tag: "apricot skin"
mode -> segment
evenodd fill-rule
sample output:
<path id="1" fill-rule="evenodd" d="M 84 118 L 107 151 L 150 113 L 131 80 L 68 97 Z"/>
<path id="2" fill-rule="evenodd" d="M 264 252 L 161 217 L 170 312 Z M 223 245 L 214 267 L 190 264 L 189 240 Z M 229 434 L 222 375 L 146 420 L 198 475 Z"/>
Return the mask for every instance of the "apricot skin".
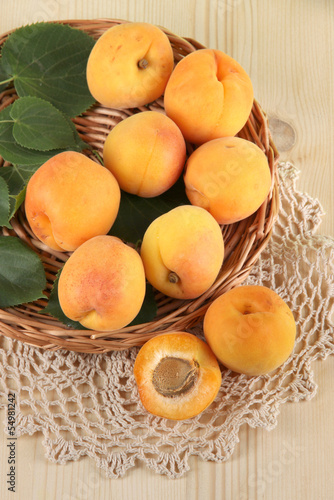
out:
<path id="1" fill-rule="evenodd" d="M 186 332 L 171 332 L 156 336 L 145 343 L 137 355 L 134 366 L 134 374 L 141 401 L 146 410 L 155 415 L 173 420 L 181 420 L 193 417 L 205 410 L 215 400 L 221 384 L 221 372 L 217 361 L 208 345 L 194 335 Z M 174 396 L 165 396 L 158 391 L 153 383 L 154 372 L 162 358 L 175 357 L 192 363 L 195 361 L 198 368 L 198 375 L 193 386 L 182 394 Z M 177 377 L 177 373 L 167 373 L 166 378 L 169 382 L 173 380 L 173 376 Z"/>
<path id="2" fill-rule="evenodd" d="M 60 305 L 65 315 L 72 320 L 80 322 L 84 327 L 95 330 L 110 331 L 122 328 L 131 322 L 139 312 L 144 299 L 146 287 L 144 270 L 139 254 L 116 237 L 105 235 L 94 237 L 83 244 L 67 259 L 60 276 L 58 286 L 58 293 Z"/>
<path id="3" fill-rule="evenodd" d="M 181 132 L 175 123 L 169 118 L 161 113 L 153 111 L 146 111 L 132 116 L 118 123 L 109 134 L 104 145 L 103 157 L 105 167 L 109 169 L 117 179 L 120 186 L 124 191 L 144 197 L 152 197 L 160 195 L 168 189 L 177 181 L 184 167 L 186 156 L 186 145 Z"/>
<path id="4" fill-rule="evenodd" d="M 141 249 L 141 254 L 147 279 L 158 290 L 171 297 L 183 299 L 192 299 L 204 293 L 214 282 L 222 265 L 224 253 L 224 243 L 220 227 L 213 217 L 204 209 L 188 205 L 183 205 L 171 210 L 154 220 L 144 234 Z"/>
<path id="5" fill-rule="evenodd" d="M 80 153 L 68 151 L 56 155 L 50 159 L 35 172 L 28 182 L 25 201 L 25 209 L 27 218 L 34 235 L 51 248 L 58 251 L 73 251 L 86 241 L 95 236 L 108 233 L 116 218 L 118 212 L 120 200 L 120 189 L 115 178 L 107 169 Z"/>
<path id="6" fill-rule="evenodd" d="M 217 358 L 224 366 L 236 372 L 254 376 L 266 374 L 281 366 L 289 357 L 293 350 L 296 336 L 296 325 L 292 312 L 288 306 L 276 292 L 264 286 L 239 286 L 223 294 L 212 303 L 205 314 L 203 327 L 206 340 Z"/>
<path id="7" fill-rule="evenodd" d="M 271 176 L 267 158 L 261 149 L 250 141 L 236 137 L 226 137 L 210 141 L 197 148 L 189 157 L 185 169 L 184 180 L 188 199 L 194 205 L 200 206 L 210 212 L 219 224 L 230 224 L 246 218 L 258 210 L 270 192 L 271 186 Z"/>
<path id="8" fill-rule="evenodd" d="M 158 27 L 149 23 L 125 23 L 111 27 L 98 39 L 90 54 L 87 65 L 87 81 L 90 92 L 97 101 L 106 106 L 114 108 L 132 108 L 148 104 L 158 98 L 163 94 L 166 85 L 174 66 L 173 50 L 166 34 Z"/>
<path id="9" fill-rule="evenodd" d="M 196 144 L 200 144 L 219 137 L 236 135 L 246 123 L 252 108 L 254 95 L 251 80 L 239 63 L 221 51 L 209 49 L 200 49 L 184 57 L 176 66 L 167 84 L 164 95 L 164 102 L 166 113 L 179 127 L 187 140 Z"/>

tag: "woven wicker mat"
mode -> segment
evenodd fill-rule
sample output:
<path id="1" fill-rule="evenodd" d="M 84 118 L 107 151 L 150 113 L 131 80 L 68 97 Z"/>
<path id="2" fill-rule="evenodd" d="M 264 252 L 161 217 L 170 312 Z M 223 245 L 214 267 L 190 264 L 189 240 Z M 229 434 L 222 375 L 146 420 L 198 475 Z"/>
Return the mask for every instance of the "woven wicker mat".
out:
<path id="1" fill-rule="evenodd" d="M 17 391 L 16 436 L 43 432 L 46 457 L 51 461 L 62 464 L 86 455 L 95 460 L 97 466 L 103 469 L 108 477 L 121 477 L 140 460 L 156 472 L 173 478 L 182 476 L 189 468 L 188 460 L 191 455 L 197 455 L 205 460 L 224 461 L 230 457 L 237 443 L 240 426 L 246 423 L 252 427 L 262 427 L 269 430 L 276 426 L 281 403 L 313 398 L 317 389 L 311 366 L 312 361 L 334 353 L 334 328 L 331 317 L 334 307 L 334 239 L 315 234 L 324 213 L 319 202 L 296 190 L 297 170 L 289 163 L 280 163 L 279 168 L 281 209 L 273 237 L 247 280 L 247 284 L 262 284 L 276 290 L 293 310 L 297 324 L 298 334 L 294 353 L 284 366 L 269 375 L 253 378 L 235 374 L 222 368 L 223 378 L 221 389 L 215 402 L 199 416 L 186 421 L 176 422 L 152 416 L 146 412 L 140 404 L 132 371 L 137 348 L 128 351 L 103 354 L 80 354 L 63 351 L 43 351 L 0 336 L 0 407 L 6 409 L 8 391 Z M 6 423 L 7 416 L 4 410 L 2 417 Z M 201 336 L 201 329 L 197 327 L 196 333 Z"/>

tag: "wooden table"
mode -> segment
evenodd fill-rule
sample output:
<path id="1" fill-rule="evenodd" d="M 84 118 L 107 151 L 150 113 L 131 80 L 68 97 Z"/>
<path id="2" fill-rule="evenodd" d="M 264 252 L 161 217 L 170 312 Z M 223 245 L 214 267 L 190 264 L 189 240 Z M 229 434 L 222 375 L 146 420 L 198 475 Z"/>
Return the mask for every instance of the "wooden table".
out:
<path id="1" fill-rule="evenodd" d="M 249 73 L 253 83 L 256 97 L 271 118 L 277 146 L 281 149 L 281 160 L 291 160 L 301 172 L 297 187 L 320 199 L 327 214 L 320 228 L 322 234 L 334 236 L 333 202 L 334 174 L 334 87 L 333 83 L 334 65 L 331 53 L 334 47 L 334 2 L 330 0 L 180 0 L 113 0 L 17 0 L 1 2 L 0 33 L 27 23 L 57 19 L 108 17 L 149 22 L 163 26 L 180 35 L 194 38 L 208 47 L 221 49 L 237 59 Z M 6 436 L 0 431 L 0 496 L 3 500 L 11 498 L 22 500 L 98 499 L 137 500 L 193 500 L 197 499 L 268 500 L 332 500 L 334 496 L 334 427 L 333 423 L 334 403 L 334 357 L 314 364 L 315 379 L 319 386 L 317 396 L 310 401 L 297 404 L 285 404 L 282 408 L 277 427 L 271 432 L 243 427 L 240 433 L 240 442 L 230 460 L 222 464 L 206 463 L 195 458 L 190 459 L 191 471 L 179 480 L 171 480 L 157 475 L 141 466 L 131 469 L 123 479 L 110 480 L 87 458 L 62 466 L 50 463 L 45 459 L 41 433 L 19 438 L 17 442 L 18 472 L 16 494 L 8 492 L 5 483 L 7 468 Z"/>

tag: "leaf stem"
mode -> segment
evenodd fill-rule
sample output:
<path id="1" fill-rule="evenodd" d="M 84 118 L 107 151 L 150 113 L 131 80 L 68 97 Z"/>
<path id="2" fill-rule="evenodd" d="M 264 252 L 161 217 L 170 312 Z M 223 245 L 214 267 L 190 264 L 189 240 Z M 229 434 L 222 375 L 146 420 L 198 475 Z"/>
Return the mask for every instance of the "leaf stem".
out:
<path id="1" fill-rule="evenodd" d="M 9 83 L 14 80 L 14 77 L 11 77 L 7 79 L 2 81 L 1 83 L 0 81 L 0 85 L 2 85 L 8 83 Z"/>
<path id="2" fill-rule="evenodd" d="M 102 166 L 103 165 L 104 167 L 104 163 L 102 158 L 100 154 L 97 150 L 93 149 L 95 150 L 92 150 L 92 152 L 97 159 L 98 159 Z"/>

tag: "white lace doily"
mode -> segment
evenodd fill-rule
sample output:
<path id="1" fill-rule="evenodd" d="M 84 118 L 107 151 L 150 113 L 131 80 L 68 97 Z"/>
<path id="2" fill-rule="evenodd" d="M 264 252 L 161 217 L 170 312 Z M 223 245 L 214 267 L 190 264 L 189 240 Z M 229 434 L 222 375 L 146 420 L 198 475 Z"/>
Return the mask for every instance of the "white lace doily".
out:
<path id="1" fill-rule="evenodd" d="M 188 460 L 191 455 L 199 455 L 203 460 L 224 461 L 230 457 L 238 440 L 239 427 L 245 423 L 251 426 L 272 429 L 276 426 L 281 403 L 313 398 L 317 388 L 310 363 L 317 359 L 324 359 L 334 352 L 334 328 L 331 319 L 334 301 L 334 239 L 315 234 L 323 214 L 319 201 L 297 191 L 295 185 L 298 173 L 290 163 L 281 163 L 279 167 L 281 208 L 272 238 L 247 280 L 247 284 L 261 284 L 276 290 L 292 309 L 297 323 L 297 338 L 293 355 L 282 367 L 269 375 L 258 377 L 246 377 L 222 368 L 222 385 L 215 402 L 202 414 L 190 420 L 176 422 L 152 416 L 146 412 L 140 403 L 132 371 L 138 349 L 104 354 L 80 354 L 64 351 L 44 351 L 0 336 L 0 406 L 3 420 L 7 423 L 8 391 L 17 391 L 16 436 L 38 432 L 43 433 L 46 457 L 54 462 L 62 464 L 86 455 L 92 458 L 108 477 L 121 477 L 140 460 L 155 472 L 172 477 L 181 477 L 189 468 Z"/>

